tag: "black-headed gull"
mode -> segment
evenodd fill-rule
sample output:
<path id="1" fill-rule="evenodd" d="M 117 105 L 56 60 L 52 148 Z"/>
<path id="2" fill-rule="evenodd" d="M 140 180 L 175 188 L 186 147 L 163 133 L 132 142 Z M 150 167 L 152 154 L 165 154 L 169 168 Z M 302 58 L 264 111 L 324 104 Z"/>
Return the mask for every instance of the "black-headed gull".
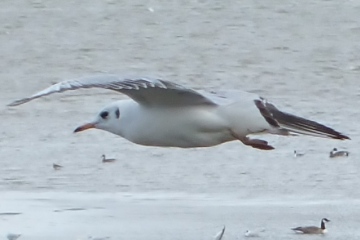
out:
<path id="1" fill-rule="evenodd" d="M 116 75 L 99 75 L 64 81 L 53 85 L 29 97 L 12 102 L 9 106 L 19 105 L 40 97 L 54 93 L 85 88 L 100 88 L 112 90 L 125 94 L 131 98 L 110 103 L 96 115 L 94 120 L 75 129 L 75 133 L 92 128 L 101 129 L 121 136 L 130 141 L 141 145 L 154 146 L 190 148 L 195 147 L 208 147 L 235 140 L 239 140 L 244 144 L 258 149 L 269 150 L 274 148 L 265 141 L 258 139 L 249 139 L 248 134 L 267 133 L 282 135 L 291 135 L 295 133 L 335 139 L 350 139 L 341 133 L 321 124 L 281 111 L 263 98 L 251 93 L 236 91 L 231 100 L 225 96 L 219 96 L 219 92 L 196 91 L 172 82 L 158 79 L 134 78 L 122 78 Z"/>
<path id="2" fill-rule="evenodd" d="M 331 158 L 342 157 L 347 157 L 349 156 L 349 152 L 347 151 L 340 151 L 336 148 L 333 148 L 333 149 L 330 153 L 329 157 Z"/>
<path id="3" fill-rule="evenodd" d="M 323 218 L 321 221 L 321 225 L 320 227 L 312 226 L 300 227 L 292 228 L 292 230 L 298 233 L 309 234 L 323 234 L 327 232 L 327 230 L 325 226 L 325 222 L 329 222 L 331 221 L 326 218 Z"/>

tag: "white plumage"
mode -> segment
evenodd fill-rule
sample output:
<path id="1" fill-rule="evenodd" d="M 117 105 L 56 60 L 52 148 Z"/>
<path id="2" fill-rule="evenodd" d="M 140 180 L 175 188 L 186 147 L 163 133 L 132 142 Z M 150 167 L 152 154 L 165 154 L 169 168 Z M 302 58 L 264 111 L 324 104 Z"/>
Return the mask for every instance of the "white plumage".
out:
<path id="1" fill-rule="evenodd" d="M 246 145 L 256 148 L 266 150 L 274 149 L 264 140 L 247 138 L 249 134 L 268 133 L 286 135 L 297 133 L 321 137 L 340 139 L 349 139 L 348 137 L 330 128 L 315 122 L 283 112 L 264 99 L 254 94 L 240 91 L 222 92 L 221 90 L 214 92 L 196 91 L 172 82 L 158 79 L 134 78 L 122 78 L 116 75 L 100 75 L 64 81 L 53 85 L 29 97 L 12 102 L 9 106 L 16 106 L 30 101 L 34 99 L 54 93 L 85 88 L 102 88 L 116 91 L 128 95 L 130 99 L 113 102 L 99 112 L 92 122 L 82 125 L 74 131 L 78 132 L 91 128 L 101 129 L 119 135 L 132 142 L 143 145 L 154 146 L 190 148 L 195 147 L 208 147 L 235 140 L 239 140 Z M 228 98 L 229 94 L 233 98 Z"/>

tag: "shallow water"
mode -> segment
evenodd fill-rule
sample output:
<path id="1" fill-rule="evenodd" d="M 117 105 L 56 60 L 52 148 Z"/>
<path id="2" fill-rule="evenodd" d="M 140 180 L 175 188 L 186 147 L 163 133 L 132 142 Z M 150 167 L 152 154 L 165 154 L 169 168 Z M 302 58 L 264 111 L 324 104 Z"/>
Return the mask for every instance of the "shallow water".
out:
<path id="1" fill-rule="evenodd" d="M 1 165 L 0 172 L 0 236 L 9 232 L 22 233 L 21 239 L 86 239 L 90 236 L 116 239 L 210 239 L 226 224 L 226 239 L 236 239 L 248 229 L 266 229 L 263 239 L 299 239 L 303 237 L 292 233 L 289 229 L 301 225 L 318 225 L 322 217 L 330 218 L 328 239 L 359 239 L 356 223 L 359 213 L 359 133 L 357 121 L 360 117 L 357 105 L 360 99 L 360 84 L 358 78 L 360 70 L 360 21 L 358 17 L 360 3 L 353 1 L 286 1 L 244 1 L 240 4 L 236 1 L 101 1 L 97 2 L 79 1 L 48 2 L 18 0 L 0 2 L 0 37 L 2 62 L 0 60 L 0 115 L 1 119 L 0 152 Z M 352 141 L 340 141 L 303 137 L 263 136 L 277 149 L 270 152 L 258 151 L 234 142 L 206 149 L 169 149 L 138 146 L 109 133 L 94 130 L 78 134 L 71 134 L 75 128 L 93 117 L 104 104 L 123 96 L 103 90 L 80 91 L 54 95 L 14 108 L 9 108 L 5 105 L 15 99 L 27 96 L 62 79 L 82 76 L 101 72 L 161 77 L 195 88 L 203 87 L 246 90 L 257 92 L 285 110 L 321 122 L 350 135 Z M 328 152 L 334 147 L 350 150 L 350 158 L 328 159 Z M 118 160 L 112 164 L 102 164 L 100 157 L 103 153 Z M 293 149 L 307 153 L 303 158 L 293 158 Z M 64 169 L 57 171 L 52 169 L 52 163 L 63 165 Z"/>

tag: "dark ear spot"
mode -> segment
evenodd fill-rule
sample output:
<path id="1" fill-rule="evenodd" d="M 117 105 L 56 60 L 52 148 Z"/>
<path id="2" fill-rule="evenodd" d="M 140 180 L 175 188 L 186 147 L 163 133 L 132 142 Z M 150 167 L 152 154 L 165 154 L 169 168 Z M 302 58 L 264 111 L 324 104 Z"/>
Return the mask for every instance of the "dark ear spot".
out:
<path id="1" fill-rule="evenodd" d="M 102 112 L 101 112 L 100 116 L 102 117 L 100 118 L 106 119 L 107 118 L 109 113 L 106 111 Z"/>
<path id="2" fill-rule="evenodd" d="M 120 112 L 118 107 L 115 112 L 116 117 L 118 120 L 120 116 Z"/>

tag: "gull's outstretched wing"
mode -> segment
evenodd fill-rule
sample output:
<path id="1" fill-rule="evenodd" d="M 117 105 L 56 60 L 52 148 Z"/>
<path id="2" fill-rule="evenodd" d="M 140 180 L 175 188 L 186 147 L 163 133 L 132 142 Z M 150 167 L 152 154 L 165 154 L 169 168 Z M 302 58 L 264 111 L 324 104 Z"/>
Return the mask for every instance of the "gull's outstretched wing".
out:
<path id="1" fill-rule="evenodd" d="M 217 105 L 213 101 L 196 91 L 168 81 L 158 79 L 136 78 L 122 78 L 116 75 L 96 75 L 98 76 L 93 76 L 63 81 L 53 85 L 29 97 L 17 100 L 9 104 L 8 106 L 16 106 L 47 95 L 72 90 L 88 88 L 100 88 L 113 90 L 125 94 L 140 104 L 149 106 L 153 105 L 166 106 L 209 105 Z"/>

